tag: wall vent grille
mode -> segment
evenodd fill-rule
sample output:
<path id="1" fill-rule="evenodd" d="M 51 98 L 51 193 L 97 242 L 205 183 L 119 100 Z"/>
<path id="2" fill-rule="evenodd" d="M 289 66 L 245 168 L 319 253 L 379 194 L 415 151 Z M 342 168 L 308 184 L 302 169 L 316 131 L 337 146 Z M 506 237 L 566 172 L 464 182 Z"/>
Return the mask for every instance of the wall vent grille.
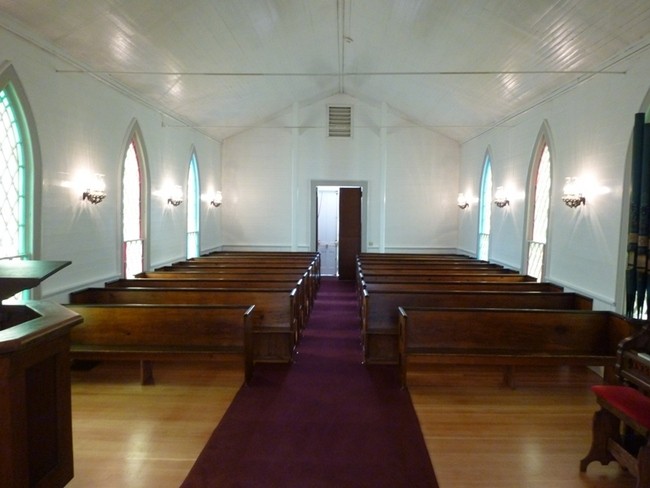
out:
<path id="1" fill-rule="evenodd" d="M 330 137 L 351 137 L 352 123 L 351 124 L 352 112 L 352 106 L 329 106 L 328 109 L 329 129 L 328 133 Z"/>

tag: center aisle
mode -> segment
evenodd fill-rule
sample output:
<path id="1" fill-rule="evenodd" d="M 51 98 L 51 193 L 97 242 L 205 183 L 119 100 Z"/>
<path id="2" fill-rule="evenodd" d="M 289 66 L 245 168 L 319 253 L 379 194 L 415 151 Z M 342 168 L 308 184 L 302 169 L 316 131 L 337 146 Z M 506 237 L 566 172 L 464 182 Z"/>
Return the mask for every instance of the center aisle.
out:
<path id="1" fill-rule="evenodd" d="M 358 310 L 353 282 L 344 282 L 331 278 L 323 278 L 308 325 L 299 345 L 295 363 L 290 367 L 278 365 L 257 365 L 251 386 L 243 386 L 209 440 L 183 484 L 183 488 L 212 487 L 351 487 L 430 488 L 438 486 L 416 415 L 408 391 L 400 389 L 397 368 L 385 366 L 364 366 L 361 362 Z"/>

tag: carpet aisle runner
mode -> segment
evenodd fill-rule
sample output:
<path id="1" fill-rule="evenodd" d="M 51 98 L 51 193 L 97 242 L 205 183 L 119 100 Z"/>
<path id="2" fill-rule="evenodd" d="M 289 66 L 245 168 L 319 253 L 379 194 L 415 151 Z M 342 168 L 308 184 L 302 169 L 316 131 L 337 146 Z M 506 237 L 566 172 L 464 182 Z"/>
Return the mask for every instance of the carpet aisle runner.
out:
<path id="1" fill-rule="evenodd" d="M 183 483 L 182 488 L 226 487 L 372 487 L 409 488 L 438 486 L 414 409 L 408 391 L 400 389 L 397 367 L 363 365 L 360 343 L 359 322 L 354 283 L 323 278 L 308 325 L 299 345 L 295 363 L 291 365 L 261 365 L 257 367 L 251 385 L 242 387 Z"/>

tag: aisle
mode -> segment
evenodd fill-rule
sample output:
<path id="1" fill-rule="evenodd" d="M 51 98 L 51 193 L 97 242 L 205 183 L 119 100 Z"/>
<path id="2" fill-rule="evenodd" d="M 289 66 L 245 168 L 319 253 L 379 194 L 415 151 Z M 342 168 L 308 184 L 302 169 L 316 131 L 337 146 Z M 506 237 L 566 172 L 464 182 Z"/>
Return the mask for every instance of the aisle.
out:
<path id="1" fill-rule="evenodd" d="M 396 367 L 367 367 L 361 364 L 358 315 L 353 283 L 324 278 L 309 322 L 292 366 L 264 365 L 258 367 L 251 385 L 241 389 L 188 475 L 182 487 L 391 487 L 437 487 L 435 477 L 408 391 L 400 389 Z"/>

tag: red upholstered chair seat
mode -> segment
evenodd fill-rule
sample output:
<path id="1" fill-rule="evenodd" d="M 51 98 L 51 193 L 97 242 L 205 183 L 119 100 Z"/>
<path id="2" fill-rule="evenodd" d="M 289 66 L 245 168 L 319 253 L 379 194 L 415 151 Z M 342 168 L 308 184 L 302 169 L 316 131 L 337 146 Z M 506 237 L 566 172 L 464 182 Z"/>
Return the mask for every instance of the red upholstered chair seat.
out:
<path id="1" fill-rule="evenodd" d="M 639 424 L 650 430 L 650 398 L 634 388 L 626 386 L 604 385 L 594 385 L 591 389 L 597 397 L 601 398 L 624 414 L 633 419 Z"/>

